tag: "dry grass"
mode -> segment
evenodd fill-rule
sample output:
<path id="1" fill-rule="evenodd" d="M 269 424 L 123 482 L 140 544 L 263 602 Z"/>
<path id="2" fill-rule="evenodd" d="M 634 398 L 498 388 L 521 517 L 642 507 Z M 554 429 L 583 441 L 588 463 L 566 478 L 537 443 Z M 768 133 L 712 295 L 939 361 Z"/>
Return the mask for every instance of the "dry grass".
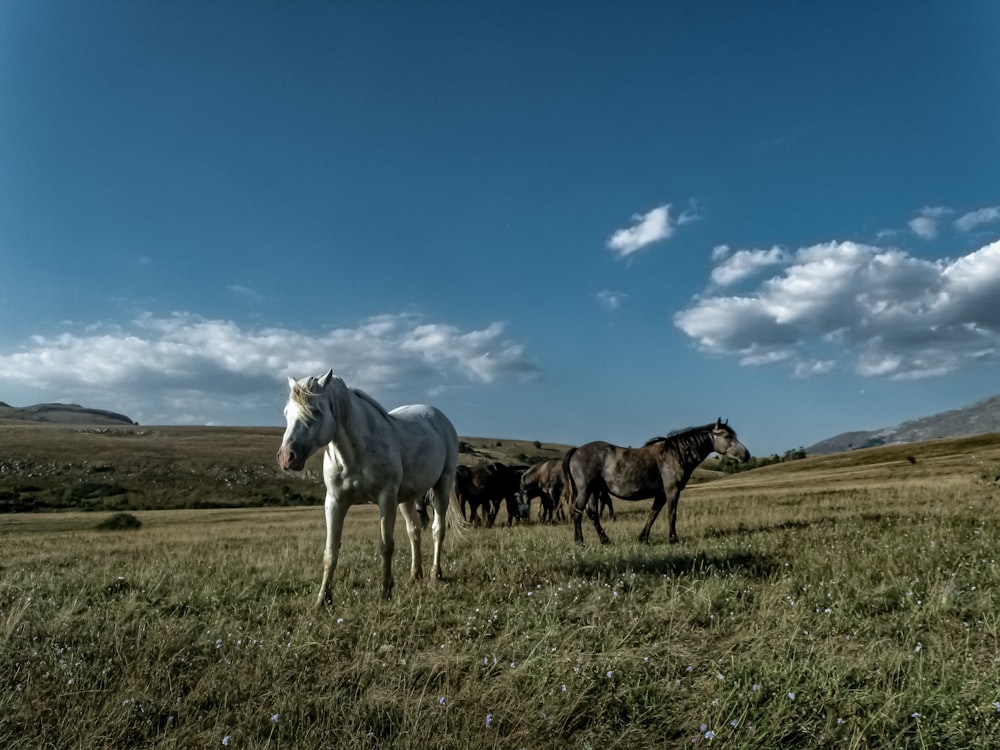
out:
<path id="1" fill-rule="evenodd" d="M 1000 461 L 1000 444 L 993 438 L 809 459 L 688 488 L 680 502 L 680 545 L 665 545 L 665 526 L 654 526 L 652 545 L 636 544 L 647 505 L 619 503 L 619 519 L 606 525 L 615 545 L 575 547 L 569 525 L 474 529 L 448 543 L 444 583 L 407 583 L 408 558 L 401 522 L 397 531 L 396 598 L 380 602 L 375 508 L 352 509 L 330 609 L 315 611 L 323 532 L 319 507 L 137 511 L 141 530 L 97 532 L 98 512 L 0 516 L 0 746 L 35 748 L 220 747 L 258 748 L 373 747 L 673 747 L 709 744 L 738 748 L 996 747 L 1000 742 L 999 595 L 1000 490 L 986 478 Z"/>
<path id="2" fill-rule="evenodd" d="M 94 511 L 184 508 L 265 507 L 322 504 L 324 493 L 320 480 L 321 456 L 313 456 L 301 474 L 281 472 L 274 457 L 281 440 L 282 428 L 83 426 L 17 422 L 5 424 L 0 419 L 0 513 L 76 509 Z M 468 464 L 497 461 L 513 465 L 561 456 L 568 446 L 531 441 L 463 438 L 460 462 Z"/>

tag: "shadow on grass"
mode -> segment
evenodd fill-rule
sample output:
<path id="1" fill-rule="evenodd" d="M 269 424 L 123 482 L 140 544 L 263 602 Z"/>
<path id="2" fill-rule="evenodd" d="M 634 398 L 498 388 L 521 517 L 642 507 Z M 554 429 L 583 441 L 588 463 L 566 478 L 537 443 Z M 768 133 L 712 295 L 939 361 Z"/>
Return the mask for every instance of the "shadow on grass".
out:
<path id="1" fill-rule="evenodd" d="M 570 573 L 584 577 L 601 576 L 617 576 L 629 573 L 647 574 L 676 577 L 683 576 L 698 577 L 722 575 L 726 576 L 738 574 L 758 578 L 766 578 L 777 572 L 782 566 L 772 557 L 754 552 L 735 551 L 730 553 L 716 554 L 701 552 L 687 554 L 681 549 L 675 548 L 677 552 L 644 554 L 626 553 L 618 557 L 583 557 L 570 560 L 567 568 Z"/>
<path id="2" fill-rule="evenodd" d="M 896 513 L 864 512 L 860 513 L 845 513 L 841 515 L 820 516 L 809 519 L 799 519 L 763 524 L 749 524 L 741 522 L 735 527 L 718 528 L 710 527 L 704 533 L 705 537 L 714 539 L 745 535 L 765 534 L 793 530 L 825 530 L 852 523 L 874 524 L 880 526 L 891 526 L 900 521 L 911 521 L 913 516 L 906 516 Z"/>

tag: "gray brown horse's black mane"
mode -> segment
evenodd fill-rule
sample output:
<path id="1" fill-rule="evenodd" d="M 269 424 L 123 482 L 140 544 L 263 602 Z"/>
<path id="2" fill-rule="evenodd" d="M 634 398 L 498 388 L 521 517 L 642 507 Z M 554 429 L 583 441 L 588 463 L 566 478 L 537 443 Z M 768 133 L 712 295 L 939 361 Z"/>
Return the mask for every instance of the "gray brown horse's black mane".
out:
<path id="1" fill-rule="evenodd" d="M 698 441 L 715 428 L 715 422 L 704 426 L 683 428 L 683 429 L 673 431 L 666 436 L 658 436 L 647 440 L 644 446 L 648 446 L 661 442 L 668 442 L 681 444 Z M 736 437 L 736 432 L 724 424 L 722 426 L 728 430 L 732 437 Z"/>

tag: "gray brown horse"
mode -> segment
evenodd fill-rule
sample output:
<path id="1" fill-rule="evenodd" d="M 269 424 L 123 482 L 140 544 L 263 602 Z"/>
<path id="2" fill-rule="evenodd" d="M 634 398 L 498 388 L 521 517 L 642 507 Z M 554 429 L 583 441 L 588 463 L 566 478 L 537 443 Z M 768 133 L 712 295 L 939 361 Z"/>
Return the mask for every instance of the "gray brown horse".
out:
<path id="1" fill-rule="evenodd" d="M 653 504 L 639 541 L 648 542 L 650 530 L 662 508 L 669 503 L 669 542 L 677 543 L 676 515 L 679 496 L 697 465 L 713 453 L 740 461 L 747 461 L 751 454 L 737 438 L 735 431 L 719 419 L 716 423 L 675 432 L 666 437 L 653 438 L 639 449 L 626 448 L 599 441 L 588 443 L 568 451 L 563 458 L 563 467 L 573 499 L 572 509 L 577 543 L 583 544 L 582 513 L 586 510 L 602 543 L 607 544 L 609 540 L 600 523 L 598 500 L 608 493 L 624 500 L 637 500 L 653 497 Z"/>

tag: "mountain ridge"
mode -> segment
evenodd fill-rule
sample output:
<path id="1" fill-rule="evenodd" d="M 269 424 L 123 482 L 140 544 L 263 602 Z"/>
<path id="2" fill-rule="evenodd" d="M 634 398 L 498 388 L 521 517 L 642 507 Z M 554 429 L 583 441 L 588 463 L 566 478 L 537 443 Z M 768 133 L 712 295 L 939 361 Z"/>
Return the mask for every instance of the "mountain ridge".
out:
<path id="1" fill-rule="evenodd" d="M 14 407 L 0 400 L 0 420 L 7 420 L 56 423 L 63 424 L 115 425 L 120 424 L 134 425 L 139 424 L 125 415 L 105 410 L 84 407 L 77 404 L 45 403 L 22 407 Z"/>
<path id="2" fill-rule="evenodd" d="M 906 444 L 948 438 L 969 436 L 1000 432 L 1000 395 L 994 395 L 968 406 L 902 422 L 896 426 L 867 431 L 849 431 L 818 442 L 806 448 L 807 454 L 812 455 L 832 453 L 849 450 L 896 444 Z"/>

